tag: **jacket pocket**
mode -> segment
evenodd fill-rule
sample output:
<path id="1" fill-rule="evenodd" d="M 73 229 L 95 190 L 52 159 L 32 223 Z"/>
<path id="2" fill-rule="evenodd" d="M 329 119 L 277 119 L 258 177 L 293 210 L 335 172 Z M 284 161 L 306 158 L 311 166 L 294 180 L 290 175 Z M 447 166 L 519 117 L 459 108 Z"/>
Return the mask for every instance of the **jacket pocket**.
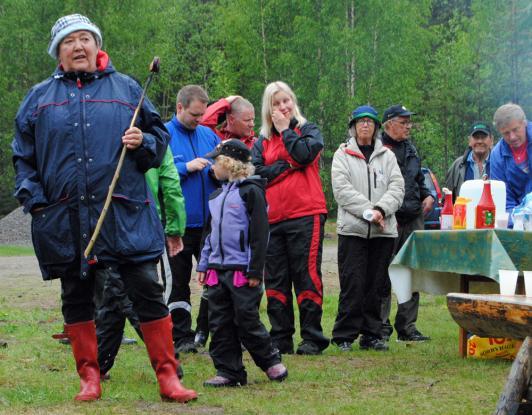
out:
<path id="1" fill-rule="evenodd" d="M 239 239 L 240 249 L 243 253 L 245 250 L 245 237 L 244 232 L 242 229 L 240 232 Z"/>
<path id="2" fill-rule="evenodd" d="M 152 210 L 148 200 L 144 201 L 136 200 L 120 195 L 113 195 L 113 202 L 110 207 L 113 213 L 115 235 L 114 236 L 114 243 L 117 252 L 122 255 L 131 255 L 152 252 L 163 248 L 163 243 L 162 226 L 156 215 Z"/>
<path id="3" fill-rule="evenodd" d="M 74 244 L 68 200 L 62 200 L 37 211 L 32 214 L 32 239 L 36 255 L 41 265 L 66 264 L 74 261 L 76 252 Z"/>
<path id="4" fill-rule="evenodd" d="M 368 222 L 363 219 L 359 218 L 340 208 L 338 210 L 337 227 L 339 231 L 343 234 L 352 235 L 363 235 L 367 234 L 368 226 Z"/>

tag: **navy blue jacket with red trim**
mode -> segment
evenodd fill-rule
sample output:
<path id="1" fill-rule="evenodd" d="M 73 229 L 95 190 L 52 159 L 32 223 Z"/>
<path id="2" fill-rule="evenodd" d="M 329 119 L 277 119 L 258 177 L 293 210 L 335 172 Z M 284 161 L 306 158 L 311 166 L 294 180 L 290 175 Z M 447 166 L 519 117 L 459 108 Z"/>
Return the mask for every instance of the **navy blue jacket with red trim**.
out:
<path id="1" fill-rule="evenodd" d="M 93 73 L 65 73 L 59 67 L 51 77 L 31 89 L 17 112 L 15 137 L 12 144 L 14 165 L 16 172 L 16 187 L 15 196 L 24 207 L 25 212 L 32 211 L 32 236 L 35 250 L 44 279 L 48 279 L 79 272 L 82 278 L 87 276 L 88 265 L 81 254 L 87 245 L 103 206 L 122 148 L 121 138 L 130 123 L 142 91 L 137 82 L 125 75 L 116 72 L 105 53 L 100 51 L 97 60 L 98 70 Z M 156 259 L 162 254 L 164 243 L 163 229 L 144 176 L 147 169 L 160 166 L 170 137 L 153 105 L 146 98 L 139 114 L 137 125 L 143 132 L 143 142 L 137 150 L 127 151 L 121 174 L 114 193 L 112 203 L 93 251 L 100 260 L 117 263 L 137 263 Z"/>

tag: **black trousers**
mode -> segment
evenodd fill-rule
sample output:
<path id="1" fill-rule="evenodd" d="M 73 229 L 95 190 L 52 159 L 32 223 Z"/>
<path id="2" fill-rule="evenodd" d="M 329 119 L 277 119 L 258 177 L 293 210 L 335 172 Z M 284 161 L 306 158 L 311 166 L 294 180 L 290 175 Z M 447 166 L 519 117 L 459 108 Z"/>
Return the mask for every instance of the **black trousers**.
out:
<path id="1" fill-rule="evenodd" d="M 147 322 L 165 317 L 168 313 L 168 309 L 163 299 L 163 289 L 159 282 L 155 261 L 136 264 L 129 264 L 119 265 L 113 268 L 125 286 L 126 292 L 133 304 L 133 309 L 138 316 L 140 322 Z M 95 319 L 94 291 L 95 275 L 96 270 L 91 270 L 90 275 L 84 280 L 79 279 L 79 272 L 61 277 L 61 285 L 62 311 L 65 323 L 70 324 Z"/>
<path id="2" fill-rule="evenodd" d="M 199 259 L 202 234 L 202 228 L 186 228 L 185 234 L 183 238 L 184 248 L 180 253 L 173 257 L 169 258 L 171 271 L 171 275 L 167 277 L 167 284 L 171 285 L 171 289 L 168 301 L 168 307 L 172 316 L 173 326 L 173 338 L 175 347 L 185 343 L 193 342 L 194 338 L 194 334 L 191 328 L 192 324 L 191 312 L 190 285 L 193 263 L 191 258 Z M 200 306 L 200 313 L 197 324 L 202 330 L 206 331 L 208 324 L 206 300 L 202 299 L 202 304 Z M 171 277 L 171 284 L 169 280 Z"/>
<path id="3" fill-rule="evenodd" d="M 407 335 L 412 333 L 416 328 L 419 306 L 419 299 L 420 297 L 418 292 L 414 292 L 411 299 L 404 303 L 398 305 L 394 326 L 397 332 L 402 335 Z M 394 255 L 398 253 L 410 235 L 416 230 L 420 230 L 424 229 L 424 216 L 422 214 L 408 223 L 398 224 L 398 235 L 394 247 Z M 381 315 L 383 323 L 382 334 L 389 337 L 393 331 L 389 318 L 391 310 L 391 283 L 384 288 Z"/>
<path id="4" fill-rule="evenodd" d="M 324 336 L 321 325 L 323 293 L 321 269 L 323 237 L 324 231 L 325 215 L 313 215 L 285 221 L 270 225 L 270 235 L 265 270 L 265 284 L 268 303 L 267 309 L 270 322 L 272 327 L 270 333 L 274 344 L 282 351 L 288 351 L 293 349 L 294 319 L 292 288 L 294 288 L 300 313 L 300 327 L 302 340 L 316 344 L 321 351 L 329 345 L 329 339 Z"/>
<path id="5" fill-rule="evenodd" d="M 94 300 L 96 308 L 95 320 L 98 343 L 98 359 L 101 373 L 106 373 L 112 368 L 120 347 L 124 331 L 125 323 L 127 318 L 141 339 L 143 339 L 138 316 L 133 309 L 133 304 L 126 293 L 124 284 L 119 275 L 110 268 L 95 271 L 95 279 Z"/>
<path id="6" fill-rule="evenodd" d="M 369 239 L 352 236 L 338 235 L 338 262 L 340 285 L 341 291 L 339 297 L 338 311 L 333 331 L 333 342 L 339 344 L 346 341 L 351 343 L 361 334 L 380 338 L 382 325 L 381 314 L 382 292 L 386 282 L 389 278 L 387 270 L 392 256 L 395 238 L 387 238 L 383 237 Z"/>
<path id="7" fill-rule="evenodd" d="M 233 271 L 218 271 L 219 284 L 208 287 L 209 326 L 211 334 L 211 339 L 209 351 L 218 375 L 245 384 L 247 380 L 247 374 L 243 364 L 241 343 L 245 346 L 258 367 L 265 371 L 270 367 L 281 362 L 280 357 L 273 347 L 270 335 L 260 320 L 259 311 L 260 302 L 262 297 L 262 286 L 253 287 L 245 286 L 236 288 L 233 284 Z"/>

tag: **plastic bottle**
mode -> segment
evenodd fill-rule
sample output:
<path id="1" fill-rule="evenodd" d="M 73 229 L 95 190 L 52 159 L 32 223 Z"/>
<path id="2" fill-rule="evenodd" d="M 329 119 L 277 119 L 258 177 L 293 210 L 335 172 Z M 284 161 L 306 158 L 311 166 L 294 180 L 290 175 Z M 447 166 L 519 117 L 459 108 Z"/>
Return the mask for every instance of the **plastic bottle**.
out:
<path id="1" fill-rule="evenodd" d="M 481 198 L 476 208 L 476 224 L 475 228 L 478 229 L 494 228 L 495 224 L 496 211 L 494 202 L 492 197 L 491 190 L 491 184 L 489 180 L 484 181 L 484 186 Z"/>
<path id="2" fill-rule="evenodd" d="M 441 223 L 440 230 L 451 230 L 453 225 L 453 210 L 452 195 L 452 191 L 445 191 L 444 205 L 440 213 Z"/>
<path id="3" fill-rule="evenodd" d="M 466 229 L 467 223 L 467 203 L 471 202 L 472 199 L 467 198 L 460 196 L 456 199 L 453 209 L 453 224 L 452 229 Z"/>

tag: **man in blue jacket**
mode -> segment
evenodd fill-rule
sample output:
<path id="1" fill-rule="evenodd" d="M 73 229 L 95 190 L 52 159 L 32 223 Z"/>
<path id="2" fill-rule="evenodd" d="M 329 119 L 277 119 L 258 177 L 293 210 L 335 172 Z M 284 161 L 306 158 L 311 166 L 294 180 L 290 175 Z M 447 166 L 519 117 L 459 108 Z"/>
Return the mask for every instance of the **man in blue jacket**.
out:
<path id="1" fill-rule="evenodd" d="M 12 144 L 14 165 L 16 172 L 16 198 L 32 216 L 32 240 L 44 279 L 61 278 L 62 312 L 80 380 L 81 388 L 75 400 L 92 401 L 100 398 L 101 393 L 93 303 L 94 274 L 96 267 L 110 268 L 121 276 L 137 312 L 148 353 L 159 383 L 160 394 L 163 399 L 184 402 L 198 397 L 194 391 L 183 388 L 176 374 L 177 365 L 172 348 L 171 322 L 156 271 L 156 262 L 163 252 L 164 242 L 163 230 L 144 177 L 148 169 L 159 166 L 166 150 L 169 136 L 157 112 L 148 99 L 143 102 L 136 125 L 128 128 L 142 91 L 137 83 L 114 69 L 107 54 L 102 49 L 102 36 L 99 28 L 85 16 L 74 14 L 59 18 L 52 28 L 48 53 L 59 63 L 54 74 L 31 89 L 17 112 L 15 136 Z M 123 145 L 128 148 L 109 212 L 93 250 L 99 262 L 91 266 L 83 254 L 101 212 Z"/>
<path id="2" fill-rule="evenodd" d="M 203 227 L 207 220 L 209 211 L 208 206 L 209 195 L 217 188 L 217 182 L 211 171 L 211 161 L 203 156 L 212 151 L 220 142 L 220 138 L 209 128 L 199 124 L 207 108 L 208 94 L 198 85 L 187 85 L 180 90 L 177 95 L 176 114 L 166 125 L 171 137 L 170 144 L 176 166 L 180 177 L 185 203 L 187 220 L 185 234 L 183 238 L 184 248 L 180 253 L 170 259 L 172 289 L 168 301 L 168 306 L 172 316 L 174 346 L 176 352 L 197 352 L 194 342 L 194 334 L 191 329 L 191 321 L 190 282 L 192 270 L 192 257 L 199 259 Z M 202 298 L 198 320 L 205 319 L 207 314 L 207 301 Z"/>
<path id="3" fill-rule="evenodd" d="M 504 181 L 506 185 L 506 210 L 511 213 L 512 209 L 521 203 L 526 194 L 532 192 L 532 122 L 528 121 L 522 108 L 518 104 L 508 103 L 498 108 L 494 115 L 494 124 L 503 137 L 496 145 L 491 154 L 491 179 Z"/>

